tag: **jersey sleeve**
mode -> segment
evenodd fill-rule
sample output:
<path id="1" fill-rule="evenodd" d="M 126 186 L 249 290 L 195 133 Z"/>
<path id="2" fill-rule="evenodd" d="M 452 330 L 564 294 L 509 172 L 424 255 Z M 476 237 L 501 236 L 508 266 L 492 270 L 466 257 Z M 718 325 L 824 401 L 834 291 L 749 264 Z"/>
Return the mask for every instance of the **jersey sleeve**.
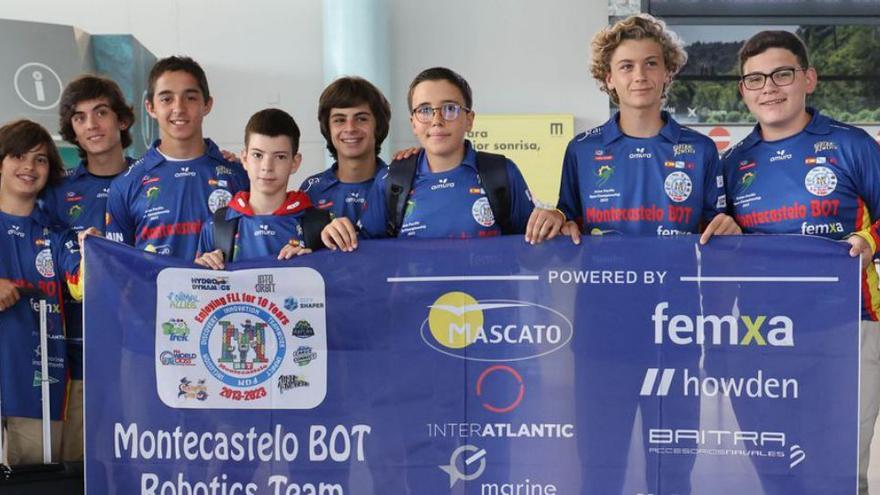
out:
<path id="1" fill-rule="evenodd" d="M 577 157 L 570 142 L 566 149 L 563 163 L 557 208 L 564 214 L 567 220 L 575 220 L 583 230 L 582 206 L 580 195 L 578 189 L 578 168 Z"/>
<path id="2" fill-rule="evenodd" d="M 197 258 L 203 254 L 215 250 L 214 245 L 214 221 L 210 219 L 210 221 L 203 223 L 200 233 L 196 257 Z"/>
<path id="3" fill-rule="evenodd" d="M 237 172 L 234 178 L 233 185 L 230 189 L 231 194 L 234 195 L 241 191 L 248 191 L 250 188 L 249 180 L 242 164 L 237 162 L 229 162 L 229 167 L 230 167 Z"/>
<path id="4" fill-rule="evenodd" d="M 47 187 L 43 192 L 39 202 L 40 207 L 48 217 L 52 228 L 60 229 L 64 227 L 64 222 L 62 222 L 58 206 L 57 191 L 56 187 Z"/>
<path id="5" fill-rule="evenodd" d="M 702 219 L 707 222 L 711 221 L 715 216 L 721 213 L 726 213 L 727 207 L 727 198 L 725 194 L 725 181 L 721 162 L 713 143 L 712 147 L 708 151 L 705 163 L 706 168 L 703 187 L 704 195 L 702 208 L 703 212 Z"/>
<path id="6" fill-rule="evenodd" d="M 534 208 L 534 203 L 528 186 L 522 174 L 516 165 L 512 161 L 507 159 L 508 185 L 511 199 L 510 212 L 510 220 L 515 234 L 524 234 L 530 216 Z"/>
<path id="7" fill-rule="evenodd" d="M 111 183 L 107 201 L 107 211 L 105 217 L 105 236 L 109 239 L 127 244 L 131 246 L 135 246 L 135 231 L 136 227 L 129 202 L 128 197 L 127 190 L 121 181 L 116 180 Z"/>
<path id="8" fill-rule="evenodd" d="M 869 136 L 865 135 L 854 147 L 853 154 L 854 179 L 857 194 L 864 203 L 868 215 L 867 222 L 857 217 L 857 230 L 856 234 L 864 238 L 870 245 L 876 255 L 880 246 L 880 145 Z"/>
<path id="9" fill-rule="evenodd" d="M 54 233 L 52 237 L 53 251 L 58 274 L 67 285 L 70 295 L 76 300 L 82 300 L 83 286 L 83 279 L 81 269 L 81 255 L 77 236 L 71 229 Z"/>
<path id="10" fill-rule="evenodd" d="M 362 210 L 361 216 L 357 223 L 361 233 L 366 238 L 382 238 L 386 237 L 386 224 L 388 216 L 385 193 L 385 185 L 389 175 L 386 173 L 376 179 L 368 191 L 367 197 Z"/>

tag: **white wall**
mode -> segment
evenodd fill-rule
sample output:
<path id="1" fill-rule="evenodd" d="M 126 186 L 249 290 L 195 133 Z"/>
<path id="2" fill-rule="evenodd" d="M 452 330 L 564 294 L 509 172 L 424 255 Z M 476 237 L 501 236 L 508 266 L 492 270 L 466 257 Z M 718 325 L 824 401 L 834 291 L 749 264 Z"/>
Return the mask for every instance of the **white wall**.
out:
<path id="1" fill-rule="evenodd" d="M 205 123 L 206 134 L 227 149 L 240 150 L 245 121 L 255 111 L 268 106 L 279 106 L 294 115 L 302 130 L 303 168 L 295 181 L 324 167 L 324 143 L 316 121 L 317 99 L 323 87 L 322 60 L 322 6 L 320 0 L 112 0 L 5 0 L 0 8 L 0 17 L 14 19 L 74 25 L 94 34 L 131 33 L 159 58 L 177 53 L 192 56 L 205 67 L 216 105 Z M 588 75 L 589 39 L 607 20 L 607 0 L 446 0 L 438 3 L 419 0 L 389 0 L 391 94 L 387 95 L 393 106 L 392 141 L 384 149 L 396 149 L 413 143 L 407 118 L 405 95 L 410 80 L 422 69 L 437 65 L 448 65 L 467 78 L 475 91 L 475 111 L 485 113 L 574 113 L 578 130 L 595 125 L 608 118 L 607 100 Z"/>

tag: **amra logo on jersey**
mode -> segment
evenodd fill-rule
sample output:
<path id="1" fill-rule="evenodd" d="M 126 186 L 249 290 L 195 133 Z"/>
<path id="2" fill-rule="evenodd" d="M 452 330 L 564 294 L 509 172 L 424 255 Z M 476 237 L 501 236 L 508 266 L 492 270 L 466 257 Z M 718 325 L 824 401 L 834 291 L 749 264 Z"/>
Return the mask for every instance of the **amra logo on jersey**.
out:
<path id="1" fill-rule="evenodd" d="M 573 335 L 573 327 L 571 321 L 561 313 L 549 307 L 528 301 L 504 300 L 497 299 L 478 300 L 466 292 L 454 291 L 443 294 L 430 305 L 428 315 L 421 325 L 421 335 L 424 342 L 433 349 L 444 354 L 457 358 L 475 361 L 515 361 L 536 358 L 553 352 L 567 345 Z"/>

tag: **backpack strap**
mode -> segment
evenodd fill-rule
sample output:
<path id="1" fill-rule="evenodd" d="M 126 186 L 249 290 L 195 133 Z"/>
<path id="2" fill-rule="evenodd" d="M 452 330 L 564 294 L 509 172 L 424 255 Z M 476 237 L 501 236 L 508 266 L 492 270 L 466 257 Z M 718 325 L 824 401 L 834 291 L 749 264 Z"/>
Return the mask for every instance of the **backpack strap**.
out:
<path id="1" fill-rule="evenodd" d="M 482 186 L 485 192 L 497 224 L 501 230 L 502 235 L 512 234 L 516 233 L 511 223 L 511 200 L 509 188 L 509 179 L 507 169 L 507 158 L 502 155 L 483 152 L 478 152 L 476 161 L 478 172 Z"/>
<path id="2" fill-rule="evenodd" d="M 303 240 L 306 247 L 314 251 L 323 247 L 323 243 L 321 239 L 321 232 L 326 225 L 330 223 L 332 219 L 329 210 L 324 210 L 312 207 L 305 210 L 301 219 L 301 224 L 303 232 Z"/>
<path id="3" fill-rule="evenodd" d="M 221 207 L 216 210 L 213 215 L 214 224 L 213 228 L 214 238 L 214 247 L 223 251 L 225 262 L 231 262 L 233 257 L 234 243 L 237 232 L 239 218 L 237 217 L 230 219 L 225 218 L 229 207 Z"/>
<path id="4" fill-rule="evenodd" d="M 417 167 L 418 153 L 408 158 L 394 161 L 389 165 L 385 191 L 387 216 L 386 235 L 391 238 L 397 237 L 401 228 L 408 198 L 411 190 Z"/>

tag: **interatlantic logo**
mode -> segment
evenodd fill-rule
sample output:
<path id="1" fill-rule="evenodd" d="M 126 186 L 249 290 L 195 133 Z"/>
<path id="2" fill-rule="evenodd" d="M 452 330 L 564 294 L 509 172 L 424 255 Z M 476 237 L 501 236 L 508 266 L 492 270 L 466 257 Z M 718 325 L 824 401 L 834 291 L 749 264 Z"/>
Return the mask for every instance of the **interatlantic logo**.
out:
<path id="1" fill-rule="evenodd" d="M 422 323 L 421 334 L 423 341 L 434 350 L 464 360 L 491 362 L 516 361 L 535 358 L 555 352 L 568 344 L 573 335 L 572 322 L 561 313 L 549 307 L 526 301 L 502 300 L 487 300 L 479 301 L 467 293 L 455 291 L 443 294 L 430 306 L 428 316 Z"/>

